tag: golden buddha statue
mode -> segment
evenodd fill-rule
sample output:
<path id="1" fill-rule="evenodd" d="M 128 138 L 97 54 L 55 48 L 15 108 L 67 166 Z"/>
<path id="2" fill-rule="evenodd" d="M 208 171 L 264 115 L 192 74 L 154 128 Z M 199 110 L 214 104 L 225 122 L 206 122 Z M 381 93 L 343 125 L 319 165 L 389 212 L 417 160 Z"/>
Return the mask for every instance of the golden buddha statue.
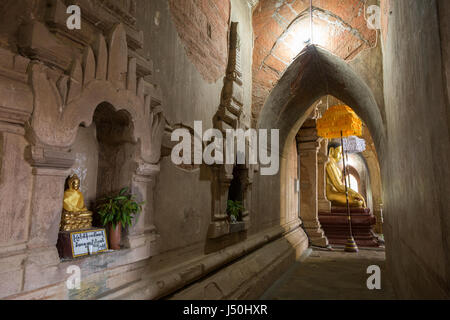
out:
<path id="1" fill-rule="evenodd" d="M 342 147 L 340 146 L 336 148 L 330 148 L 329 155 L 329 160 L 326 166 L 326 191 L 327 199 L 335 206 L 346 206 L 346 202 L 345 185 L 342 178 L 342 173 L 338 165 L 338 164 L 342 157 Z M 348 187 L 348 198 L 350 207 L 366 208 L 366 204 L 365 200 L 362 195 L 352 189 Z"/>
<path id="2" fill-rule="evenodd" d="M 63 206 L 63 210 L 60 228 L 61 231 L 68 231 L 91 228 L 92 224 L 92 212 L 87 209 L 85 205 L 83 195 L 79 189 L 80 187 L 80 180 L 76 174 L 75 174 L 68 178 L 68 189 L 64 193 Z"/>

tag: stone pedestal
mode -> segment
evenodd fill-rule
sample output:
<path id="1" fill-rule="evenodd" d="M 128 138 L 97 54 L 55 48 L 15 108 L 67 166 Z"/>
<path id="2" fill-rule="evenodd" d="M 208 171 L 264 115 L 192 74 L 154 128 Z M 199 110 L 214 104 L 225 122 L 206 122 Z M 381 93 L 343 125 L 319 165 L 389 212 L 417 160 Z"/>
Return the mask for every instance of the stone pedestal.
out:
<path id="1" fill-rule="evenodd" d="M 330 243 L 336 245 L 345 245 L 349 236 L 349 222 L 347 210 L 345 207 L 333 207 L 331 212 L 319 212 L 319 219 L 325 233 Z M 376 218 L 370 212 L 369 208 L 364 209 L 352 208 L 351 213 L 352 233 L 356 242 L 359 247 L 379 247 L 379 243 L 377 238 L 373 232 L 373 227 L 376 223 Z"/>
<path id="2" fill-rule="evenodd" d="M 310 119 L 306 121 L 300 130 L 297 136 L 298 149 L 300 160 L 300 214 L 303 225 L 312 245 L 323 247 L 327 247 L 328 243 L 320 224 L 318 217 L 318 180 L 317 155 L 320 144 L 315 125 L 315 120 Z"/>
<path id="3" fill-rule="evenodd" d="M 88 229 L 68 231 L 60 231 L 58 235 L 57 248 L 60 258 L 72 259 L 87 255 L 100 253 L 108 250 L 108 243 L 105 228 L 88 228 Z"/>

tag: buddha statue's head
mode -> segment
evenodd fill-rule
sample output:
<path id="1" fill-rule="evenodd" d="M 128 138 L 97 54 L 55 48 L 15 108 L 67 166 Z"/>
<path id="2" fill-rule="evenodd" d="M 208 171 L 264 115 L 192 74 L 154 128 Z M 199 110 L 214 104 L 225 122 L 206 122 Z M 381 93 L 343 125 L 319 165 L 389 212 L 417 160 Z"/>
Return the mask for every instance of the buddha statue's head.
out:
<path id="1" fill-rule="evenodd" d="M 335 148 L 330 148 L 329 153 L 329 157 L 334 159 L 337 163 L 338 162 L 342 159 L 342 146 L 339 146 Z"/>
<path id="2" fill-rule="evenodd" d="M 68 183 L 69 188 L 75 190 L 79 190 L 80 185 L 80 181 L 79 177 L 75 174 L 69 178 Z"/>

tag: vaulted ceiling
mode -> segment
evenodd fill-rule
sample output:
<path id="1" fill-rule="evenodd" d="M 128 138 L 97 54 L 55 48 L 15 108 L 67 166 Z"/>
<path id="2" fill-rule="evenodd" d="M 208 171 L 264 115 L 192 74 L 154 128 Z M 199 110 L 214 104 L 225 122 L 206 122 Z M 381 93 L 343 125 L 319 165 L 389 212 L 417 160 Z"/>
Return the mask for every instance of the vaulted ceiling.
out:
<path id="1" fill-rule="evenodd" d="M 253 57 L 253 93 L 252 115 L 253 119 L 257 119 L 267 97 L 284 72 L 294 59 L 306 46 L 310 37 L 310 0 L 261 0 L 256 5 L 253 12 L 254 46 Z M 377 0 L 338 0 L 334 1 L 324 0 L 313 0 L 313 38 L 314 44 L 318 45 L 347 61 L 353 58 L 364 49 L 375 46 L 377 41 L 377 31 L 369 28 L 366 19 L 368 5 L 373 3 L 377 4 Z"/>

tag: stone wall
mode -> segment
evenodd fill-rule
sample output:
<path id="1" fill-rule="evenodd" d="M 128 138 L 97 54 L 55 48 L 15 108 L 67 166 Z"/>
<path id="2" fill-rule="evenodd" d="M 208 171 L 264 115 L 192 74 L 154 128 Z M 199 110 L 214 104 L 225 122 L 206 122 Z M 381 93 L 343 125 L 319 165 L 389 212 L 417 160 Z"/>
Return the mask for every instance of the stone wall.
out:
<path id="1" fill-rule="evenodd" d="M 227 45 L 230 13 L 230 0 L 221 0 L 185 1 L 169 0 L 171 17 L 177 29 L 178 34 L 185 48 L 187 56 L 206 81 L 211 82 L 215 82 L 224 74 L 228 58 L 228 49 Z"/>
<path id="2" fill-rule="evenodd" d="M 75 155 L 75 162 L 70 173 L 72 174 L 76 173 L 81 180 L 82 184 L 80 189 L 83 193 L 88 210 L 94 210 L 94 202 L 97 196 L 97 181 L 99 161 L 99 150 L 96 132 L 96 127 L 94 123 L 90 127 L 86 128 L 80 127 L 74 144 L 72 149 Z"/>
<path id="3" fill-rule="evenodd" d="M 385 20 L 388 27 L 384 29 L 386 40 L 384 47 L 384 81 L 388 141 L 385 156 L 380 159 L 382 171 L 385 206 L 385 229 L 388 266 L 392 273 L 392 277 L 400 297 L 407 298 L 448 298 L 450 293 L 450 245 L 450 201 L 449 194 L 450 168 L 448 164 L 450 160 L 448 92 L 446 88 L 445 66 L 448 62 L 449 28 L 440 28 L 448 24 L 448 19 L 438 19 L 449 15 L 447 1 L 383 1 L 386 8 Z"/>

